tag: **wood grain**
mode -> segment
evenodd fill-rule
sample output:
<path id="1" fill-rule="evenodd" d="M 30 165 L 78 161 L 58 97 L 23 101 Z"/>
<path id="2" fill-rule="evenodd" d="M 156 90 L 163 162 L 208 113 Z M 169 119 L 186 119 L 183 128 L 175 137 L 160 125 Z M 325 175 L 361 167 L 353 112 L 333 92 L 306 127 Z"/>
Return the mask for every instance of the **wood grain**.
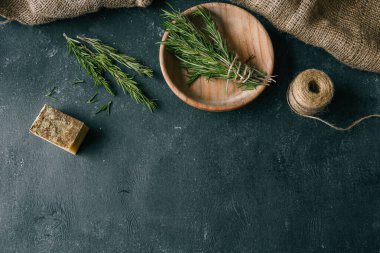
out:
<path id="1" fill-rule="evenodd" d="M 264 85 L 260 86 L 254 90 L 247 91 L 243 91 L 236 86 L 233 82 L 230 83 L 228 93 L 225 92 L 226 80 L 216 79 L 207 80 L 202 77 L 197 80 L 189 87 L 186 83 L 186 69 L 181 68 L 178 60 L 165 49 L 165 45 L 161 45 L 160 50 L 160 64 L 163 75 L 167 83 L 173 92 L 182 100 L 188 104 L 199 109 L 210 111 L 227 111 L 239 108 L 249 103 L 261 94 L 266 89 Z M 221 33 L 228 42 L 231 49 L 235 51 L 241 59 L 249 59 L 253 54 L 254 58 L 250 61 L 260 69 L 271 75 L 273 71 L 274 63 L 274 55 L 273 48 L 270 37 L 260 22 L 248 12 L 239 7 L 233 5 L 222 3 L 208 3 L 199 5 L 204 7 L 209 10 Z M 198 7 L 196 6 L 184 11 L 185 15 L 190 13 Z M 163 36 L 162 41 L 167 40 L 168 34 L 167 31 Z"/>

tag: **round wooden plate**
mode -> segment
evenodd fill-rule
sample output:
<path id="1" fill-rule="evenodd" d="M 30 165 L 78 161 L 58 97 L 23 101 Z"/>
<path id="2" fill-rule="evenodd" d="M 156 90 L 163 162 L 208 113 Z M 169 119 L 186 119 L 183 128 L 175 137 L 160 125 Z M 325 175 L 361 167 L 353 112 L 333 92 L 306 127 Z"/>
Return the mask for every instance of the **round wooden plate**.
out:
<path id="1" fill-rule="evenodd" d="M 247 104 L 253 100 L 263 92 L 266 86 L 262 85 L 253 90 L 244 91 L 236 87 L 234 83 L 230 82 L 228 93 L 225 92 L 226 84 L 226 80 L 216 79 L 207 80 L 202 77 L 197 80 L 190 86 L 186 84 L 187 77 L 186 69 L 181 68 L 178 60 L 171 54 L 165 50 L 165 45 L 161 44 L 160 49 L 160 66 L 165 80 L 173 92 L 182 100 L 188 104 L 199 109 L 210 111 L 227 111 L 239 108 Z M 253 55 L 251 62 L 260 69 L 271 75 L 273 71 L 274 63 L 274 55 L 272 43 L 268 34 L 260 22 L 248 12 L 241 8 L 230 4 L 220 3 L 207 3 L 199 5 L 209 10 L 218 27 L 219 31 L 227 41 L 231 49 L 235 51 L 241 59 L 248 59 Z M 194 6 L 183 13 L 187 15 L 198 7 Z M 163 35 L 162 41 L 167 40 L 168 32 Z"/>

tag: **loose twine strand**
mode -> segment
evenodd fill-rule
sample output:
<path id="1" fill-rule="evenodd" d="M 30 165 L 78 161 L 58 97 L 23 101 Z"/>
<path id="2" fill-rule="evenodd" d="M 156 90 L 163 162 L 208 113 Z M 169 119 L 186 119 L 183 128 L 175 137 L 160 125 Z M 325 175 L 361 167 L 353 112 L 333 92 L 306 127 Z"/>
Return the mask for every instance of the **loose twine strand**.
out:
<path id="1" fill-rule="evenodd" d="M 380 114 L 371 114 L 358 119 L 345 128 L 338 127 L 314 115 L 326 108 L 326 107 L 332 100 L 334 93 L 334 88 L 333 83 L 327 74 L 321 71 L 314 69 L 309 69 L 299 74 L 292 82 L 288 88 L 287 93 L 287 101 L 291 109 L 300 116 L 312 119 L 317 120 L 338 131 L 346 131 L 350 130 L 365 120 L 372 118 L 380 118 Z"/>

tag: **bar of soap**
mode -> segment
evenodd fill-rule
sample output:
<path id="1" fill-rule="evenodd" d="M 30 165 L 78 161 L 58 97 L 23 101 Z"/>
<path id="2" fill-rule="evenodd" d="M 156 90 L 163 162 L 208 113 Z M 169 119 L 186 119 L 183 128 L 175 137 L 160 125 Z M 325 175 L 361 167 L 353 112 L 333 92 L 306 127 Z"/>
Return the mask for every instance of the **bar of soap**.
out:
<path id="1" fill-rule="evenodd" d="M 45 104 L 37 117 L 30 128 L 30 132 L 35 135 L 75 155 L 83 141 L 89 129 L 84 123 Z"/>

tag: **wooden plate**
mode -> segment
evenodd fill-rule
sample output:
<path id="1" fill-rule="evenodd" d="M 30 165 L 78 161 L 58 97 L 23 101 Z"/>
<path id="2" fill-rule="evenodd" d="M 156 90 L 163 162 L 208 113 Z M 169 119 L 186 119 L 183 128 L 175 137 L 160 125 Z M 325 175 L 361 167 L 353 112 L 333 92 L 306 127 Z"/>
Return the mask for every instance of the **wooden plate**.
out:
<path id="1" fill-rule="evenodd" d="M 262 85 L 253 90 L 247 91 L 243 91 L 237 87 L 233 82 L 230 82 L 228 93 L 225 92 L 226 80 L 215 79 L 207 80 L 202 77 L 197 80 L 190 86 L 186 84 L 186 69 L 181 68 L 178 60 L 165 49 L 165 45 L 161 44 L 160 49 L 160 66 L 165 80 L 173 92 L 182 100 L 188 104 L 199 109 L 210 111 L 227 111 L 239 108 L 247 104 L 253 100 L 263 92 L 266 86 Z M 241 8 L 230 4 L 220 3 L 208 3 L 199 5 L 204 7 L 209 10 L 221 33 L 228 42 L 231 48 L 243 59 L 248 59 L 253 55 L 252 63 L 260 69 L 271 75 L 273 71 L 274 63 L 274 55 L 272 43 L 268 34 L 260 22 L 248 12 Z M 183 13 L 187 15 L 198 7 L 194 6 Z M 163 35 L 162 41 L 167 40 L 168 32 Z"/>

